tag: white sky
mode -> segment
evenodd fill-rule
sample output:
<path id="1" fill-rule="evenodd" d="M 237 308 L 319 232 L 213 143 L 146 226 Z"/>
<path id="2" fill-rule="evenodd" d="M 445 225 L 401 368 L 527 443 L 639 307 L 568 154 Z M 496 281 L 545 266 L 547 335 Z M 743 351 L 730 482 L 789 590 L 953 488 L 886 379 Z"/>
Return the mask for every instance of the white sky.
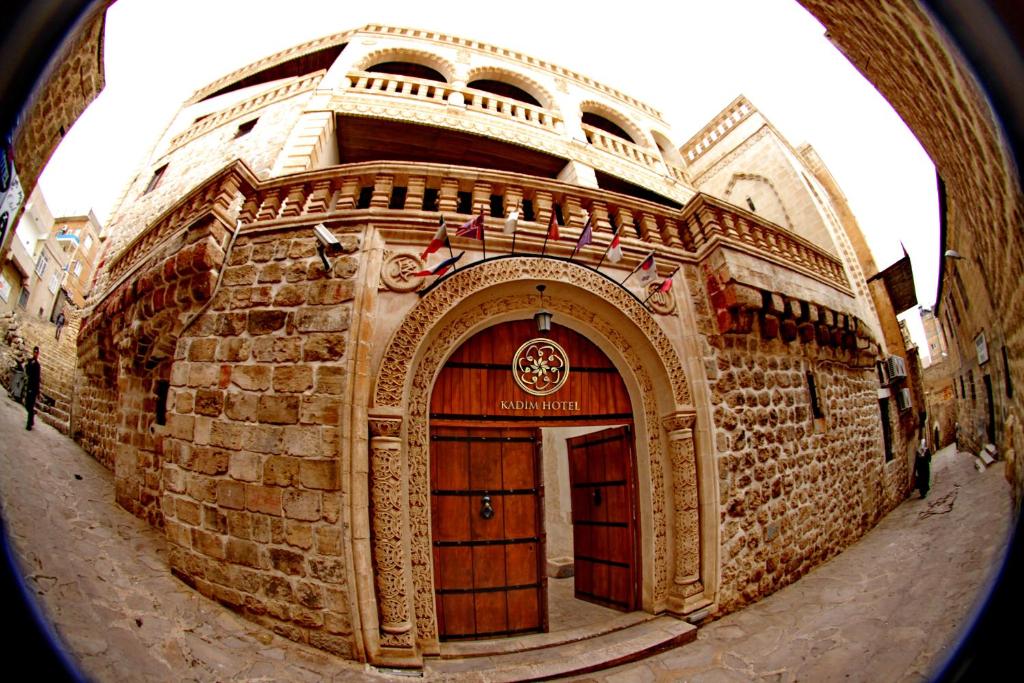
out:
<path id="1" fill-rule="evenodd" d="M 824 38 L 824 28 L 794 0 L 629 0 L 621 3 L 598 0 L 518 0 L 502 3 L 456 0 L 390 0 L 356 3 L 333 0 L 117 0 L 107 12 L 105 46 L 106 88 L 71 129 L 39 180 L 45 197 L 54 215 L 81 215 L 91 208 L 104 225 L 120 194 L 184 99 L 198 88 L 261 57 L 311 39 L 371 23 L 379 23 L 436 30 L 512 48 L 584 73 L 656 107 L 671 126 L 679 146 L 738 95 L 744 93 L 795 146 L 806 141 L 818 151 L 847 197 L 881 269 L 902 257 L 901 240 L 912 259 L 920 305 L 931 306 L 935 297 L 938 263 L 938 218 L 934 168 L 917 141 L 872 85 Z M 916 312 L 911 317 L 911 329 L 923 352 L 927 349 Z"/>

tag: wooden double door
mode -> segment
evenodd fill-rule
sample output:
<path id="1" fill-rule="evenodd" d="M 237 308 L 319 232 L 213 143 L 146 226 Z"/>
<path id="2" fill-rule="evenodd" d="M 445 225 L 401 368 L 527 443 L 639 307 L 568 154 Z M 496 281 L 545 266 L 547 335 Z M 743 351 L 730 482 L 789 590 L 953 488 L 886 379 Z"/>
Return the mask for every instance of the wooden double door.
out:
<path id="1" fill-rule="evenodd" d="M 541 429 L 631 423 L 632 413 L 628 392 L 614 365 L 592 341 L 570 329 L 555 324 L 546 339 L 557 344 L 567 357 L 568 380 L 551 394 L 533 395 L 518 387 L 512 375 L 517 352 L 539 340 L 532 320 L 499 323 L 474 335 L 448 359 L 432 389 L 430 439 L 432 544 L 436 611 L 441 640 L 489 638 L 548 630 Z M 568 441 L 569 465 L 577 597 L 624 610 L 637 609 L 640 581 L 633 436 L 629 426 L 597 431 Z M 561 501 L 564 511 L 571 501 Z"/>

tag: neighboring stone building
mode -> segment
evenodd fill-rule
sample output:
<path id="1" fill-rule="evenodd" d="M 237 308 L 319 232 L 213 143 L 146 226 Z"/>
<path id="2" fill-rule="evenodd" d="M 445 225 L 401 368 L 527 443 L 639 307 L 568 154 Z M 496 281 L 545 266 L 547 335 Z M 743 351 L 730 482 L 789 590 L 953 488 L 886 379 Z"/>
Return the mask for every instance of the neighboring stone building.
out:
<path id="1" fill-rule="evenodd" d="M 102 237 L 102 227 L 94 214 L 91 210 L 87 215 L 54 218 L 54 223 L 58 233 L 74 247 L 70 254 L 70 261 L 62 284 L 67 297 L 76 307 L 84 307 L 86 297 L 90 291 L 101 251 Z"/>
<path id="2" fill-rule="evenodd" d="M 963 448 L 976 452 L 987 442 L 993 442 L 1007 462 L 1007 477 L 1012 481 L 1017 509 L 1024 498 L 1024 410 L 1019 389 L 1024 381 L 1024 300 L 1018 293 L 1024 274 L 1024 204 L 1017 162 L 981 85 L 959 49 L 950 41 L 948 32 L 978 30 L 971 21 L 988 20 L 990 28 L 973 35 L 975 42 L 1004 40 L 997 18 L 990 13 L 1000 6 L 983 3 L 979 7 L 929 5 L 947 14 L 944 27 L 915 0 L 902 0 L 881 4 L 801 0 L 801 4 L 825 25 L 830 39 L 886 98 L 913 131 L 936 166 L 939 181 L 942 227 L 942 253 L 952 250 L 955 254 L 942 259 L 939 290 L 934 309 L 948 343 Z M 1019 90 L 1019 53 L 1007 53 L 1005 66 L 1013 91 Z M 1009 109 L 1008 91 L 996 89 L 1002 105 Z M 998 81 L 998 73 L 987 74 L 995 88 L 1008 87 Z M 982 46 L 974 45 L 975 59 L 984 55 Z"/>
<path id="3" fill-rule="evenodd" d="M 891 449 L 882 425 L 877 364 L 903 352 L 865 279 L 864 240 L 821 160 L 807 147 L 795 149 L 741 96 L 681 148 L 657 109 L 583 75 L 507 49 L 435 32 L 372 25 L 302 45 L 252 64 L 200 90 L 183 107 L 109 220 L 106 248 L 81 332 L 72 429 L 85 448 L 114 472 L 117 502 L 167 533 L 171 570 L 189 585 L 286 637 L 378 665 L 416 667 L 452 640 L 546 629 L 545 575 L 574 564 L 578 597 L 617 607 L 701 620 L 739 608 L 790 583 L 851 544 L 905 497 L 910 483 L 908 438 L 902 425 Z M 440 219 L 448 222 L 448 244 L 430 254 Z M 424 275 L 460 253 L 456 271 Z M 555 315 L 550 331 L 536 331 L 546 312 Z M 622 259 L 611 250 L 613 231 L 621 238 Z"/>
<path id="4" fill-rule="evenodd" d="M 13 130 L 2 130 L 2 141 L 10 141 L 10 149 L 0 156 L 4 162 L 2 195 L 7 192 L 7 176 L 17 178 L 25 196 L 30 196 L 44 167 L 60 142 L 78 118 L 104 87 L 103 36 L 106 9 L 114 0 L 94 2 L 85 10 L 74 28 L 65 37 L 51 58 L 17 117 Z M 38 17 L 44 17 L 54 8 L 45 8 L 36 15 L 17 18 L 27 25 L 22 29 L 35 28 L 34 39 L 41 39 L 47 31 L 29 25 Z M 0 228 L 0 263 L 5 257 L 13 239 Z M 19 215 L 16 210 L 9 220 L 12 225 Z M 5 106 L 4 128 L 8 114 Z"/>

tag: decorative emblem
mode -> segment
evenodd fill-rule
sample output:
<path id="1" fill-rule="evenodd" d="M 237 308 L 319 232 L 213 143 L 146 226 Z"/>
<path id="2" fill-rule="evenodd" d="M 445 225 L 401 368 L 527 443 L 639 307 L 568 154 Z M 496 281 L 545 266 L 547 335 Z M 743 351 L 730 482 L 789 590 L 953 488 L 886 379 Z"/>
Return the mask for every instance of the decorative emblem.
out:
<path id="1" fill-rule="evenodd" d="M 512 366 L 515 382 L 527 393 L 538 396 L 545 396 L 558 391 L 565 383 L 568 378 L 570 369 L 568 355 L 562 347 L 553 341 L 545 338 L 536 338 L 526 342 L 519 348 L 514 356 Z"/>
<path id="2" fill-rule="evenodd" d="M 658 291 L 662 281 L 651 282 L 645 289 L 646 293 L 649 297 L 647 301 L 650 309 L 655 313 L 662 315 L 668 315 L 674 313 L 676 309 L 676 303 L 673 291 L 663 292 Z"/>
<path id="3" fill-rule="evenodd" d="M 423 269 L 423 263 L 416 255 L 407 253 L 390 253 L 386 257 L 382 267 L 381 278 L 383 285 L 392 291 L 404 293 L 414 291 L 420 288 L 425 278 L 414 275 Z"/>

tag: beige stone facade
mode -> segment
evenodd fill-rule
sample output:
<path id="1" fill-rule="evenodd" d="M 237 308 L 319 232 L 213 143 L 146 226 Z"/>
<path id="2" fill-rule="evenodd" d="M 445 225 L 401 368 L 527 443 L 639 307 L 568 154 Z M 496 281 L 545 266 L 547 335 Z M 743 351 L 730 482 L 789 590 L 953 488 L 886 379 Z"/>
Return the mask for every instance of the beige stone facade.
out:
<path id="1" fill-rule="evenodd" d="M 702 171 L 653 108 L 577 73 L 504 49 L 438 33 L 369 25 L 275 55 L 201 90 L 185 106 L 127 191 L 109 224 L 110 237 L 81 333 L 73 428 L 86 449 L 115 472 L 117 502 L 168 534 L 171 568 L 183 581 L 281 635 L 351 658 L 392 666 L 416 666 L 441 651 L 431 539 L 430 396 L 445 359 L 476 333 L 501 322 L 531 318 L 538 308 L 537 284 L 557 322 L 593 341 L 620 373 L 633 409 L 641 608 L 698 620 L 734 610 L 795 580 L 857 539 L 903 498 L 910 484 L 906 457 L 885 458 L 874 364 L 888 353 L 860 265 L 817 172 L 764 122 L 772 147 L 737 157 L 701 191 Z M 464 252 L 458 271 L 438 279 L 417 274 L 447 257 L 447 249 L 423 258 L 441 215 L 446 219 L 453 253 Z M 325 272 L 312 227 L 323 224 L 339 241 Z M 552 446 L 543 453 L 550 492 L 567 489 Z M 455 236 L 459 224 L 482 214 L 486 242 Z M 647 284 L 631 273 L 653 252 L 659 277 Z M 616 230 L 625 256 L 617 263 L 604 257 Z M 574 249 L 588 218 L 594 231 L 593 243 Z M 502 229 L 515 208 L 522 211 L 514 235 Z M 550 547 L 552 561 L 566 553 L 564 539 Z M 562 239 L 545 238 L 553 221 Z M 565 514 L 565 499 L 548 516 Z"/>
<path id="2" fill-rule="evenodd" d="M 985 442 L 993 442 L 1007 460 L 1007 475 L 1014 485 L 1014 497 L 1019 510 L 1024 485 L 1022 412 L 1020 387 L 1024 379 L 1024 330 L 1020 324 L 1024 302 L 1018 294 L 1024 263 L 1024 235 L 1020 228 L 1024 214 L 1019 172 L 999 123 L 975 74 L 943 28 L 916 1 L 903 0 L 882 6 L 843 4 L 802 0 L 802 4 L 826 26 L 830 38 L 887 99 L 914 132 L 937 167 L 943 201 L 943 251 L 954 250 L 963 259 L 943 258 L 939 295 L 934 312 L 942 325 L 953 367 L 957 422 L 961 428 L 961 447 L 977 452 Z"/>

